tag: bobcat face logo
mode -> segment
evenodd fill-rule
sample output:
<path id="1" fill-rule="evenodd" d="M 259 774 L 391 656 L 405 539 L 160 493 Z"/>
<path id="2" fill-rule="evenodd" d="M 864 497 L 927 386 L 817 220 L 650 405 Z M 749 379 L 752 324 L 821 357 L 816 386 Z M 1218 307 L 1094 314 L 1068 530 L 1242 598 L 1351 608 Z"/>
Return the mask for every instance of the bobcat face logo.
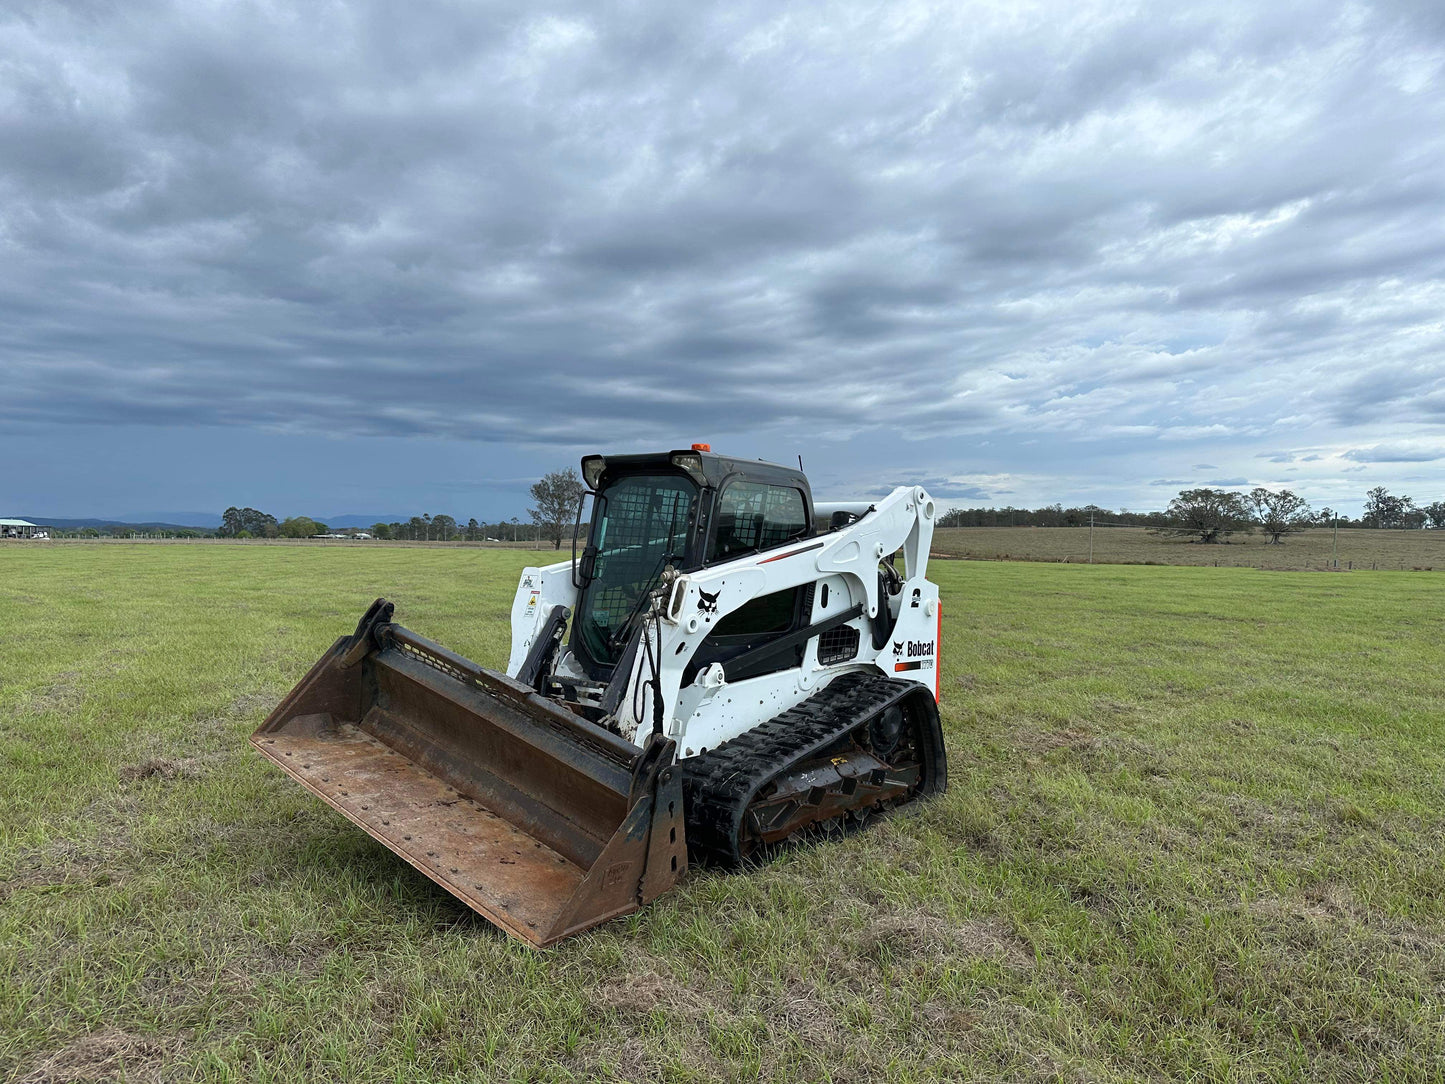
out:
<path id="1" fill-rule="evenodd" d="M 718 608 L 717 601 L 720 594 L 720 590 L 711 594 L 699 590 L 698 612 L 706 614 L 712 614 L 716 613 Z"/>
<path id="2" fill-rule="evenodd" d="M 903 642 L 893 642 L 893 654 L 897 657 L 901 657 L 903 653 L 905 645 Z"/>

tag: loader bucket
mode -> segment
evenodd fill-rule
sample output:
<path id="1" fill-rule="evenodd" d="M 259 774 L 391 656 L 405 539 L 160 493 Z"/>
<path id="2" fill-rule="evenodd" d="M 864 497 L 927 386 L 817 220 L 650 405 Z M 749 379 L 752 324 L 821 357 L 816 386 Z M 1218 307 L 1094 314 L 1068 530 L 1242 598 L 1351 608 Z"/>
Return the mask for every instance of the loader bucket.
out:
<path id="1" fill-rule="evenodd" d="M 305 787 L 491 922 L 538 948 L 641 906 L 671 886 L 687 867 L 681 785 L 672 768 L 673 742 L 656 734 L 642 750 L 515 681 L 466 660 L 390 621 L 392 604 L 377 600 L 351 636 L 339 639 L 251 737 L 257 749 Z"/>

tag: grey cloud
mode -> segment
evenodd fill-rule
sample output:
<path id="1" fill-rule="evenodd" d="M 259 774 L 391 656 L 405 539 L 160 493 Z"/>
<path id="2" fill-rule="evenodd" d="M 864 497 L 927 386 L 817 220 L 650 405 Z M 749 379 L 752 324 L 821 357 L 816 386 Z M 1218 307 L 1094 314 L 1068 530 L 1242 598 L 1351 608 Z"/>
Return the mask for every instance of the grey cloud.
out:
<path id="1" fill-rule="evenodd" d="M 922 476 L 898 480 L 866 490 L 867 497 L 884 497 L 900 486 L 922 485 L 934 498 L 948 500 L 995 501 L 999 496 L 1009 494 L 1009 489 L 991 490 L 985 487 L 958 482 L 946 478 Z"/>
<path id="2" fill-rule="evenodd" d="M 1382 444 L 1364 448 L 1352 449 L 1344 453 L 1344 458 L 1363 463 L 1398 462 L 1430 462 L 1445 459 L 1445 447 L 1437 446 L 1432 448 L 1398 444 Z"/>
<path id="3" fill-rule="evenodd" d="M 1007 493 L 1007 490 L 994 494 L 980 487 L 961 485 L 945 485 L 929 489 L 930 494 L 941 499 L 988 501 L 996 499 L 996 497 Z"/>
<path id="4" fill-rule="evenodd" d="M 1220 487 L 1237 487 L 1251 485 L 1249 479 L 1241 477 L 1233 477 L 1210 480 L 1202 484 L 1207 486 Z"/>

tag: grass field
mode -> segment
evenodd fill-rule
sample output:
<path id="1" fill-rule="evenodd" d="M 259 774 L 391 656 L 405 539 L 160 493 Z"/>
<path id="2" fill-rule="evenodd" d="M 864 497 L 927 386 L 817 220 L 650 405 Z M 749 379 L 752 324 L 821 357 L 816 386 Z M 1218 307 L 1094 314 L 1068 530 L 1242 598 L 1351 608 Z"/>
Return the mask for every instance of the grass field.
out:
<path id="1" fill-rule="evenodd" d="M 1095 563 L 1146 563 L 1176 565 L 1262 568 L 1276 570 L 1321 570 L 1337 558 L 1342 570 L 1445 570 L 1445 531 L 1344 529 L 1339 532 L 1337 555 L 1333 530 L 1311 529 L 1289 537 L 1280 545 L 1270 545 L 1263 535 L 1234 535 L 1228 544 L 1199 545 L 1184 538 L 1158 535 L 1143 528 L 1098 528 L 1092 533 Z M 967 558 L 1086 562 L 1090 551 L 1089 528 L 984 527 L 943 529 L 935 532 L 934 552 Z"/>
<path id="2" fill-rule="evenodd" d="M 322 650 L 383 592 L 407 625 L 491 666 L 505 661 L 507 610 L 524 553 L 475 549 L 71 545 L 0 550 L 0 1080 L 653 1080 L 1439 1080 L 1445 1077 L 1445 674 L 1445 577 L 1382 572 L 1332 576 L 1228 569 L 936 562 L 945 601 L 943 709 L 953 783 L 946 797 L 834 845 L 792 852 L 749 877 L 697 871 L 649 909 L 538 954 L 504 937 L 254 755 L 244 738 Z"/>

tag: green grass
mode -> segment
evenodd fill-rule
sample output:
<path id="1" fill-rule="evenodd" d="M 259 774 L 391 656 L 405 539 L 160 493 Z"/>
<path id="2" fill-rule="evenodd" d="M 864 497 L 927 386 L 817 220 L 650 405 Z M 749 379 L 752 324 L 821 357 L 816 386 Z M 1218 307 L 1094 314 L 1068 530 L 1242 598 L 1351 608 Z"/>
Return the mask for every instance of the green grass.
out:
<path id="1" fill-rule="evenodd" d="M 1131 563 L 1256 568 L 1279 570 L 1322 570 L 1337 560 L 1341 570 L 1445 570 L 1445 531 L 1344 529 L 1337 534 L 1328 529 L 1310 529 L 1288 537 L 1280 544 L 1272 546 L 1264 535 L 1234 535 L 1224 544 L 1200 545 L 1184 537 L 1160 535 L 1143 528 L 1097 528 L 1093 533 L 1094 563 Z M 1087 563 L 1090 547 L 1089 528 L 982 527 L 941 529 L 934 533 L 933 551 L 957 557 Z"/>
<path id="2" fill-rule="evenodd" d="M 503 664 L 515 574 L 530 554 L 474 549 L 105 545 L 0 549 L 0 1079 L 469 1081 L 486 1079 L 879 1080 L 1439 1080 L 1445 1077 L 1445 675 L 1445 579 L 1404 573 L 1293 574 L 1232 569 L 935 562 L 945 601 L 943 709 L 953 784 L 945 798 L 836 844 L 791 853 L 750 876 L 697 871 L 647 910 L 538 954 L 504 937 L 254 755 L 244 740 L 273 704 L 378 593 L 395 599 L 402 622 L 488 665 Z"/>

